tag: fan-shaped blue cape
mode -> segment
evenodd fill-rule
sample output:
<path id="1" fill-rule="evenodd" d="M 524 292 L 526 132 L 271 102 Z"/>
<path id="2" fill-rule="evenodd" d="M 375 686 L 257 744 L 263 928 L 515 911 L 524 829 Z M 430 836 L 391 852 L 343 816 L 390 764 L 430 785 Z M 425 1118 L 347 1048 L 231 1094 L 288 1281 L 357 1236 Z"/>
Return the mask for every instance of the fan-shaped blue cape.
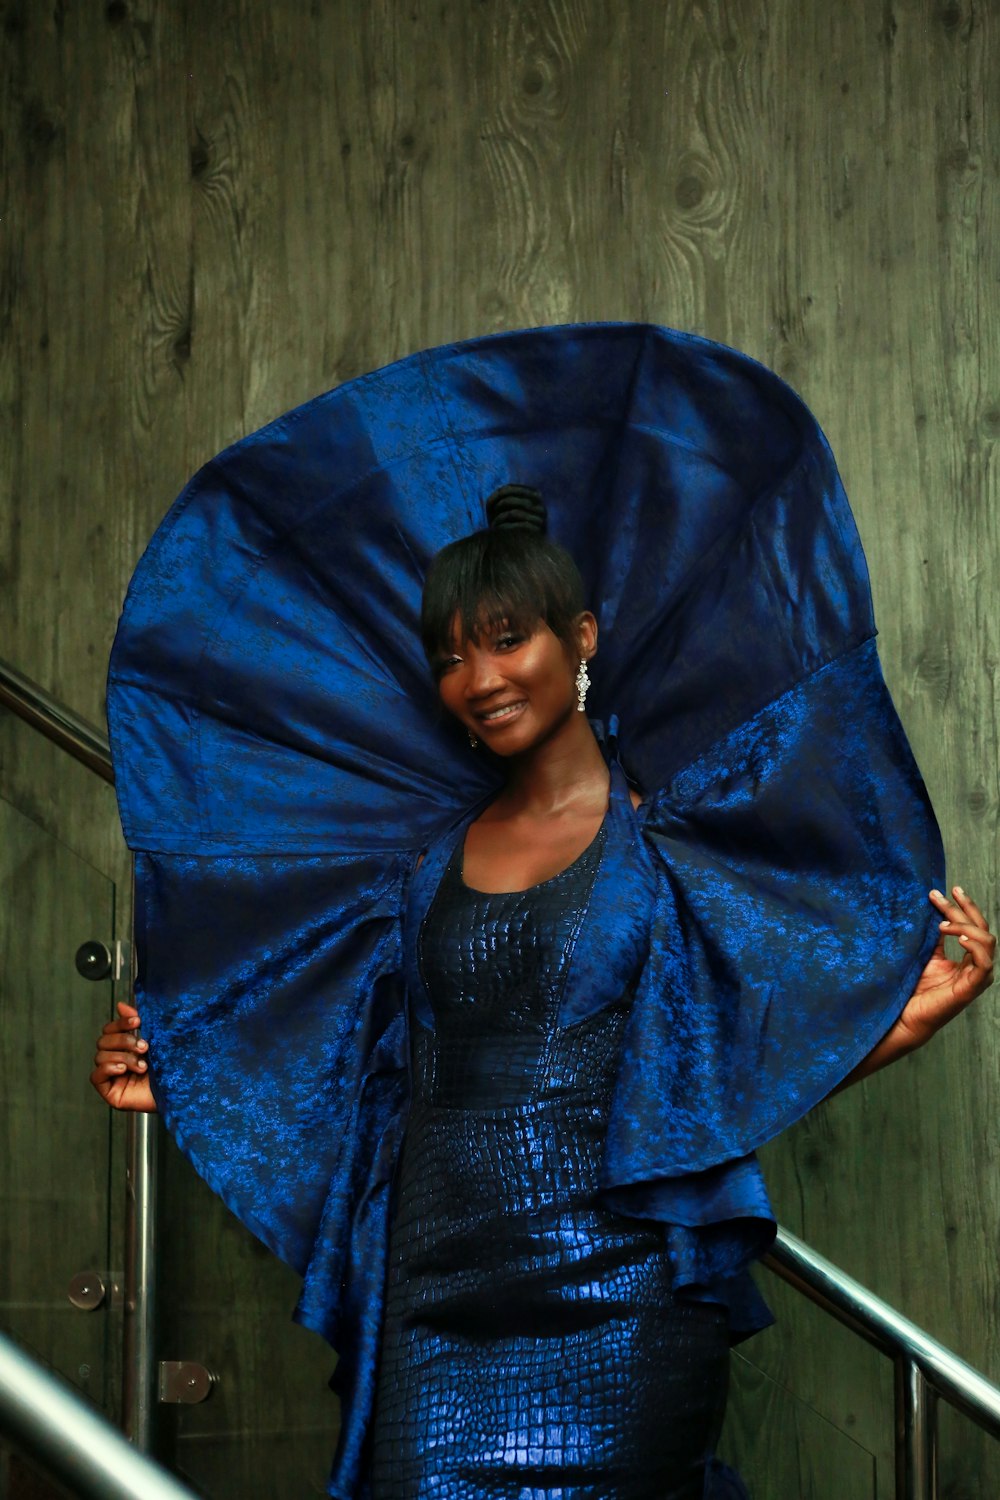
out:
<path id="1" fill-rule="evenodd" d="M 518 480 L 543 491 L 552 535 L 576 556 L 601 631 L 587 711 L 619 732 L 608 747 L 619 804 L 618 835 L 589 918 L 592 976 L 601 974 L 600 924 L 644 912 L 637 936 L 640 970 L 607 1139 L 603 1192 L 609 1205 L 663 1222 L 682 1285 L 704 1289 L 736 1275 L 768 1244 L 774 1221 L 752 1152 L 827 1094 L 894 1023 L 939 936 L 927 889 L 944 884 L 944 857 L 932 807 L 880 671 L 864 553 L 828 446 L 810 411 L 775 375 L 736 351 L 655 325 L 600 322 L 508 332 L 423 351 L 316 398 L 227 449 L 196 474 L 153 537 L 128 591 L 110 665 L 108 708 L 121 821 L 136 858 L 138 995 L 160 1113 L 198 1170 L 252 1230 L 305 1277 L 296 1316 L 336 1345 L 343 1426 L 330 1494 L 361 1496 L 380 1328 L 390 1190 L 407 1111 L 407 952 L 430 874 L 412 879 L 416 859 L 497 792 L 499 767 L 444 720 L 419 644 L 419 600 L 428 560 L 443 545 L 484 525 L 483 500 L 500 484 Z M 566 1020 L 580 1018 L 609 982 L 573 989 Z M 637 814 L 621 791 L 619 760 L 644 795 Z"/>

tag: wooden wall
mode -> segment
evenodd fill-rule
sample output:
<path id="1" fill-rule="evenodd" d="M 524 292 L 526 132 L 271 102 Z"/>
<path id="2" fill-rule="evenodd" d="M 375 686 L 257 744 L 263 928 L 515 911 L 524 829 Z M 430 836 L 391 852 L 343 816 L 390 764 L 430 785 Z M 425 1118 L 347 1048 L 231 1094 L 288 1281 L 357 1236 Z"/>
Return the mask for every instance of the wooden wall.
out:
<path id="1" fill-rule="evenodd" d="M 1000 13 L 985 0 L 363 0 L 4 0 L 0 75 L 0 653 L 83 714 L 101 719 L 106 660 L 124 588 L 140 551 L 185 478 L 220 447 L 309 396 L 421 347 L 506 328 L 580 320 L 643 319 L 696 331 L 746 350 L 784 374 L 817 412 L 838 456 L 870 562 L 884 669 L 943 825 L 949 873 L 997 917 L 998 441 L 1000 437 Z M 999 1381 L 997 1012 L 989 996 L 924 1053 L 826 1105 L 766 1153 L 782 1220 Z M 169 1354 L 225 1365 L 229 1389 L 176 1427 L 188 1468 L 213 1496 L 259 1494 L 268 1446 L 298 1453 L 297 1493 L 321 1493 L 329 1447 L 325 1356 L 298 1330 L 282 1328 L 278 1367 L 267 1352 L 295 1292 L 168 1153 L 165 1209 Z M 780 1289 L 781 1328 L 744 1347 L 726 1443 L 754 1475 L 756 1500 L 888 1494 L 889 1412 L 871 1409 L 892 1387 L 879 1362 Z M 122 866 L 110 796 L 79 784 L 3 722 L 3 796 L 121 882 Z M 972 1500 L 1000 1493 L 1000 1456 L 967 1425 L 944 1424 L 943 1496 Z M 298 1370 L 311 1395 L 292 1398 L 274 1369 Z M 90 1060 L 66 1057 L 67 1087 L 77 1087 Z M 257 1359 L 252 1395 L 231 1394 Z"/>

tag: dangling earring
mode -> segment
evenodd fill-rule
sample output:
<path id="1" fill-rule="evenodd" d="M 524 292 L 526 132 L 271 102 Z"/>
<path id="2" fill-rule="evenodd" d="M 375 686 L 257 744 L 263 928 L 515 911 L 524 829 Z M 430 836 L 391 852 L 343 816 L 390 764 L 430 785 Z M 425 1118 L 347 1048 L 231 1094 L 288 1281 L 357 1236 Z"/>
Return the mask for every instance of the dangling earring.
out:
<path id="1" fill-rule="evenodd" d="M 581 660 L 576 677 L 576 688 L 578 695 L 578 711 L 585 712 L 585 701 L 587 692 L 591 684 L 587 669 L 587 664 L 585 660 Z"/>
<path id="2" fill-rule="evenodd" d="M 470 747 L 474 750 L 478 745 L 478 739 L 471 730 L 467 730 Z"/>

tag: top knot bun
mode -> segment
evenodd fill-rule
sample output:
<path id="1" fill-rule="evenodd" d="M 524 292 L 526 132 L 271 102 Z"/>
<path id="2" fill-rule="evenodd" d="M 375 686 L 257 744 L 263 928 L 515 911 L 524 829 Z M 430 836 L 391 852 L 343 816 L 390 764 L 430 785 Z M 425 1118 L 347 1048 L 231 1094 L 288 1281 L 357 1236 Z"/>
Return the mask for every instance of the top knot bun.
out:
<path id="1" fill-rule="evenodd" d="M 495 490 L 486 500 L 485 507 L 488 525 L 491 530 L 526 530 L 543 536 L 546 531 L 546 510 L 540 491 L 518 483 L 509 483 Z"/>

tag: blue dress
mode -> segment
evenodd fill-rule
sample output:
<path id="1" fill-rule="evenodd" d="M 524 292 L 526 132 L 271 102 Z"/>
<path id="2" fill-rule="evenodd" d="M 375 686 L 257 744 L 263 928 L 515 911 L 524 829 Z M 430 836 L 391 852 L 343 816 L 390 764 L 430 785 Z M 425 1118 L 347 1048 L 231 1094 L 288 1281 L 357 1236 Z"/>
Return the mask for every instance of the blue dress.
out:
<path id="1" fill-rule="evenodd" d="M 831 452 L 813 415 L 779 378 L 739 352 L 654 324 L 606 323 L 517 330 L 424 350 L 312 400 L 217 455 L 190 482 L 154 535 L 129 587 L 108 673 L 109 727 L 123 831 L 135 854 L 137 987 L 160 1116 L 197 1169 L 248 1227 L 304 1277 L 296 1317 L 336 1347 L 342 1429 L 328 1492 L 337 1500 L 366 1500 L 387 1280 L 391 1193 L 412 1103 L 411 1038 L 435 1027 L 435 1010 L 417 960 L 416 939 L 461 828 L 499 791 L 501 771 L 442 716 L 418 630 L 422 578 L 436 550 L 482 525 L 484 497 L 512 479 L 539 487 L 553 536 L 576 557 L 601 634 L 588 704 L 614 778 L 605 845 L 562 983 L 557 1026 L 593 1025 L 632 986 L 600 1161 L 601 1208 L 651 1225 L 665 1242 L 675 1290 L 728 1306 L 733 1337 L 759 1326 L 765 1316 L 746 1291 L 746 1268 L 774 1236 L 774 1215 L 753 1153 L 826 1095 L 893 1024 L 939 937 L 928 887 L 946 885 L 942 843 L 929 798 L 881 672 L 865 558 Z M 637 812 L 623 792 L 624 767 L 644 795 Z"/>
<path id="2" fill-rule="evenodd" d="M 723 1305 L 678 1297 L 666 1239 L 657 1223 L 625 1217 L 601 1206 L 600 1183 L 605 1134 L 635 976 L 612 1002 L 574 1025 L 559 1026 L 559 1001 L 605 843 L 607 818 L 589 849 L 559 875 L 521 892 L 486 895 L 464 884 L 460 838 L 421 926 L 418 957 L 434 1014 L 434 1028 L 416 1025 L 412 1038 L 412 1095 L 395 1190 L 387 1296 L 373 1430 L 373 1500 L 702 1500 L 706 1463 L 721 1426 L 728 1372 L 729 1318 Z"/>

